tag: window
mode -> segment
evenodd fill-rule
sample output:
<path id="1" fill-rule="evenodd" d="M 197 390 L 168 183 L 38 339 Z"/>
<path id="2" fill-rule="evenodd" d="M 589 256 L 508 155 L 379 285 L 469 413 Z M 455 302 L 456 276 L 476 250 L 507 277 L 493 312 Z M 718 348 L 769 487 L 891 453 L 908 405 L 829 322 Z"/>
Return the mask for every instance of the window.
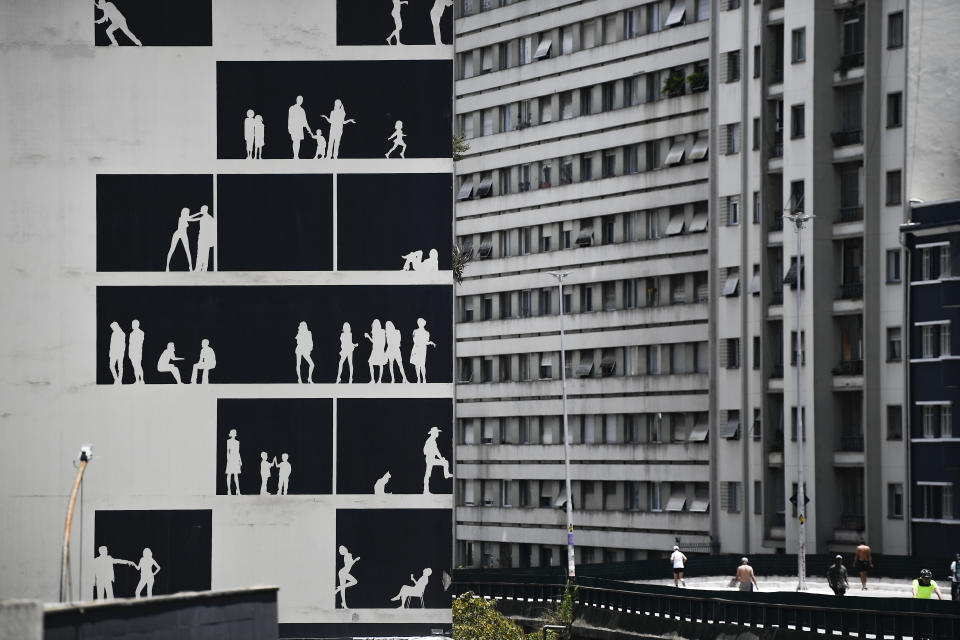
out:
<path id="1" fill-rule="evenodd" d="M 498 69 L 503 70 L 513 66 L 510 54 L 510 48 L 509 43 L 503 42 L 498 45 Z"/>
<path id="2" fill-rule="evenodd" d="M 727 69 L 726 82 L 729 83 L 738 82 L 740 79 L 740 50 L 728 52 L 726 55 Z"/>
<path id="3" fill-rule="evenodd" d="M 761 219 L 761 208 L 760 191 L 753 191 L 753 209 L 752 222 L 755 224 L 759 224 Z"/>
<path id="4" fill-rule="evenodd" d="M 590 115 L 592 112 L 592 87 L 581 88 L 579 93 L 580 97 L 580 115 Z"/>
<path id="5" fill-rule="evenodd" d="M 903 46 L 903 26 L 904 28 L 903 12 L 901 11 L 889 14 L 888 19 L 888 29 L 887 48 L 898 48 Z"/>
<path id="6" fill-rule="evenodd" d="M 901 282 L 901 253 L 900 249 L 892 249 L 886 251 L 887 283 L 897 283 Z"/>
<path id="7" fill-rule="evenodd" d="M 922 438 L 935 438 L 938 436 L 937 429 L 937 407 L 933 405 L 923 405 L 921 410 L 922 416 Z"/>
<path id="8" fill-rule="evenodd" d="M 740 342 L 739 338 L 729 338 L 726 340 L 727 362 L 726 369 L 739 369 L 739 352 Z"/>
<path id="9" fill-rule="evenodd" d="M 580 159 L 580 181 L 589 181 L 593 179 L 592 172 L 592 156 L 588 155 L 583 155 Z"/>
<path id="10" fill-rule="evenodd" d="M 951 245 L 949 243 L 940 246 L 939 256 L 940 260 L 939 278 L 942 279 L 952 277 Z"/>
<path id="11" fill-rule="evenodd" d="M 902 126 L 902 92 L 887 93 L 887 100 L 886 104 L 887 110 L 886 125 L 889 129 Z"/>
<path id="12" fill-rule="evenodd" d="M 727 10 L 734 10 L 740 8 L 740 4 L 741 4 L 740 0 L 728 0 Z"/>
<path id="13" fill-rule="evenodd" d="M 732 226 L 733 225 L 739 225 L 739 197 L 732 196 L 727 198 L 727 224 Z"/>
<path id="14" fill-rule="evenodd" d="M 791 182 L 790 187 L 790 212 L 803 212 L 805 205 L 804 199 L 805 191 L 805 184 L 803 180 Z"/>
<path id="15" fill-rule="evenodd" d="M 552 99 L 549 97 L 544 97 L 539 99 L 540 115 L 540 123 L 543 124 L 548 123 L 552 121 Z"/>
<path id="16" fill-rule="evenodd" d="M 791 137 L 795 139 L 805 137 L 805 105 L 800 104 L 791 106 Z"/>
<path id="17" fill-rule="evenodd" d="M 560 119 L 563 120 L 569 119 L 574 117 L 573 102 L 573 92 L 571 91 L 560 92 L 559 97 Z"/>
<path id="18" fill-rule="evenodd" d="M 532 244 L 532 229 L 528 227 L 519 230 L 520 246 L 520 254 L 525 255 L 529 254 L 533 251 Z"/>
<path id="19" fill-rule="evenodd" d="M 759 370 L 761 365 L 761 345 L 760 336 L 754 336 L 752 344 L 753 345 L 752 356 L 752 368 L 755 370 Z"/>
<path id="20" fill-rule="evenodd" d="M 629 39 L 637 37 L 639 35 L 638 30 L 637 17 L 636 10 L 632 9 L 629 9 L 623 12 L 623 39 Z"/>
<path id="21" fill-rule="evenodd" d="M 896 362 L 901 360 L 902 356 L 902 346 L 901 329 L 898 325 L 897 327 L 887 327 L 887 362 Z"/>
<path id="22" fill-rule="evenodd" d="M 661 511 L 662 508 L 660 484 L 656 482 L 648 482 L 649 491 L 648 500 L 649 507 L 651 511 Z"/>
<path id="23" fill-rule="evenodd" d="M 674 0 L 674 1 L 664 25 L 668 27 L 678 26 L 683 24 L 684 20 L 686 0 Z"/>
<path id="24" fill-rule="evenodd" d="M 753 511 L 755 515 L 762 515 L 762 482 L 758 480 L 754 482 L 754 511 Z"/>
<path id="25" fill-rule="evenodd" d="M 741 482 L 729 482 L 727 485 L 727 512 L 733 514 L 741 512 Z"/>
<path id="26" fill-rule="evenodd" d="M 710 0 L 697 0 L 697 10 L 696 17 L 697 21 L 709 20 L 710 16 Z"/>
<path id="27" fill-rule="evenodd" d="M 464 79 L 472 77 L 474 74 L 474 59 L 473 52 L 471 51 L 462 55 L 462 76 Z"/>
<path id="28" fill-rule="evenodd" d="M 740 123 L 734 123 L 732 124 L 726 125 L 727 131 L 727 154 L 734 154 L 740 152 Z"/>
<path id="29" fill-rule="evenodd" d="M 490 110 L 483 110 L 481 113 L 481 136 L 493 135 L 493 118 Z"/>
<path id="30" fill-rule="evenodd" d="M 520 39 L 519 42 L 519 62 L 522 66 L 533 61 L 532 57 L 533 53 L 533 39 L 531 35 Z"/>
<path id="31" fill-rule="evenodd" d="M 761 409 L 757 408 L 754 408 L 753 413 L 752 438 L 755 441 L 760 441 L 762 437 L 762 430 Z"/>
<path id="32" fill-rule="evenodd" d="M 761 50 L 761 45 L 755 45 L 753 49 L 753 78 L 760 78 L 762 65 Z"/>
<path id="33" fill-rule="evenodd" d="M 660 2 L 651 2 L 646 5 L 647 14 L 648 33 L 660 32 L 662 28 L 662 21 L 660 7 Z"/>
<path id="34" fill-rule="evenodd" d="M 572 158 L 566 158 L 561 161 L 560 170 L 560 185 L 572 184 L 573 180 L 573 162 Z"/>
<path id="35" fill-rule="evenodd" d="M 801 62 L 805 61 L 805 28 L 801 28 L 792 30 L 792 46 L 791 50 L 792 54 L 792 63 Z"/>
<path id="36" fill-rule="evenodd" d="M 887 427 L 887 440 L 902 440 L 903 435 L 902 414 L 902 407 L 899 405 L 887 405 L 886 409 Z"/>
<path id="37" fill-rule="evenodd" d="M 952 437 L 954 436 L 952 421 L 952 405 L 948 404 L 942 404 L 940 407 L 940 423 L 941 437 Z"/>
<path id="38" fill-rule="evenodd" d="M 897 205 L 901 204 L 901 170 L 895 170 L 893 171 L 888 171 L 886 175 L 886 205 Z"/>
<path id="39" fill-rule="evenodd" d="M 602 170 L 604 178 L 614 177 L 616 174 L 616 154 L 612 151 L 605 151 L 602 158 Z"/>
<path id="40" fill-rule="evenodd" d="M 940 338 L 940 356 L 951 355 L 951 327 L 950 323 L 944 323 L 939 325 L 940 331 L 939 330 Z"/>
<path id="41" fill-rule="evenodd" d="M 752 150 L 759 150 L 760 146 L 761 129 L 760 128 L 760 118 L 754 118 L 752 122 L 753 122 L 752 133 Z"/>
<path id="42" fill-rule="evenodd" d="M 646 170 L 648 171 L 656 169 L 660 167 L 660 146 L 659 141 L 650 141 L 645 144 L 646 166 Z"/>
<path id="43" fill-rule="evenodd" d="M 625 174 L 637 173 L 639 170 L 639 144 L 634 144 L 623 147 L 623 173 Z"/>
<path id="44" fill-rule="evenodd" d="M 731 267 L 726 270 L 726 276 L 721 295 L 727 297 L 736 296 L 738 295 L 739 273 L 739 267 Z"/>
<path id="45" fill-rule="evenodd" d="M 646 215 L 646 238 L 649 240 L 653 240 L 660 237 L 659 212 L 657 211 L 649 211 Z"/>
<path id="46" fill-rule="evenodd" d="M 640 85 L 639 78 L 636 76 L 624 79 L 624 106 L 626 107 L 638 105 L 640 102 Z"/>
<path id="47" fill-rule="evenodd" d="M 890 483 L 888 486 L 888 504 L 887 508 L 888 514 L 888 518 L 893 518 L 898 519 L 903 518 L 903 485 L 900 483 Z"/>
<path id="48" fill-rule="evenodd" d="M 660 80 L 661 75 L 660 72 L 651 72 L 646 74 L 646 102 L 652 102 L 660 100 L 662 84 Z"/>
<path id="49" fill-rule="evenodd" d="M 922 349 L 921 353 L 923 358 L 931 358 L 939 356 L 935 351 L 936 347 L 934 337 L 935 334 L 933 325 L 925 325 L 921 327 L 921 335 Z"/>
<path id="50" fill-rule="evenodd" d="M 607 82 L 601 85 L 601 111 L 612 111 L 615 107 L 616 82 Z"/>
<path id="51" fill-rule="evenodd" d="M 463 126 L 462 127 L 462 131 L 463 135 L 466 139 L 470 139 L 474 138 L 474 117 L 473 113 L 469 113 L 464 115 L 462 119 Z"/>
<path id="52" fill-rule="evenodd" d="M 952 483 L 939 483 L 933 484 L 917 483 L 920 490 L 921 498 L 917 507 L 917 517 L 925 519 L 935 519 L 952 520 L 954 516 L 952 490 Z"/>

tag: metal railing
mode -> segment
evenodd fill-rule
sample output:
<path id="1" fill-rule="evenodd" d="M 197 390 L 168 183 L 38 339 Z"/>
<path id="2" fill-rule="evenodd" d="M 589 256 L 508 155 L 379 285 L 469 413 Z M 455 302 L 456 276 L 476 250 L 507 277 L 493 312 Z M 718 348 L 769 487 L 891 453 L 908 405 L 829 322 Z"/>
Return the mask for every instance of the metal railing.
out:
<path id="1" fill-rule="evenodd" d="M 840 437 L 840 446 L 839 451 L 844 452 L 864 452 L 864 437 L 861 435 L 844 435 Z"/>
<path id="2" fill-rule="evenodd" d="M 863 282 L 854 282 L 852 283 L 842 283 L 839 288 L 838 299 L 851 300 L 863 299 Z"/>
<path id="3" fill-rule="evenodd" d="M 775 210 L 772 213 L 769 223 L 768 229 L 771 231 L 783 231 L 783 212 Z"/>
<path id="4" fill-rule="evenodd" d="M 853 51 L 855 52 L 843 53 L 841 56 L 840 66 L 837 68 L 845 70 L 864 65 L 864 51 Z"/>
<path id="5" fill-rule="evenodd" d="M 634 629 L 661 626 L 667 621 L 804 631 L 824 634 L 828 637 L 837 634 L 862 638 L 869 634 L 879 637 L 891 636 L 898 640 L 905 637 L 950 640 L 960 637 L 960 606 L 950 602 L 901 598 L 859 598 L 850 605 L 851 600 L 813 593 L 680 590 L 668 586 L 636 584 L 599 578 L 577 577 L 574 594 L 574 628 L 580 618 L 592 627 Z M 492 575 L 488 578 L 473 572 L 456 580 L 456 593 L 472 592 L 478 596 L 498 600 L 505 613 L 557 603 L 563 600 L 566 582 L 565 576 L 528 576 Z"/>
<path id="6" fill-rule="evenodd" d="M 776 364 L 771 367 L 770 378 L 773 379 L 782 379 L 784 374 L 784 367 L 782 363 L 780 364 Z"/>
<path id="7" fill-rule="evenodd" d="M 854 376 L 863 374 L 863 361 L 862 360 L 843 360 L 839 362 L 838 366 L 833 369 L 832 374 L 840 376 Z"/>
<path id="8" fill-rule="evenodd" d="M 848 207 L 840 207 L 836 221 L 837 223 L 841 223 L 861 221 L 863 220 L 863 208 L 860 204 L 856 206 Z"/>
<path id="9" fill-rule="evenodd" d="M 838 147 L 863 143 L 863 133 L 862 129 L 852 129 L 850 130 L 844 130 L 831 133 L 831 137 L 834 145 Z"/>

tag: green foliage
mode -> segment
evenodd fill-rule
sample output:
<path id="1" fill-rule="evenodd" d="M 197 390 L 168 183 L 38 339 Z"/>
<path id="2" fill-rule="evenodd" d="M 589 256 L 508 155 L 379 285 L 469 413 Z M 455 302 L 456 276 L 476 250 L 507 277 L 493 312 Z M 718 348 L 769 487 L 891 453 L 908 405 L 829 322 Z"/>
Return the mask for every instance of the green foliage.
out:
<path id="1" fill-rule="evenodd" d="M 698 91 L 707 89 L 708 77 L 707 73 L 700 71 L 696 71 L 687 76 L 687 82 L 692 91 Z"/>
<path id="2" fill-rule="evenodd" d="M 467 592 L 454 600 L 452 609 L 453 625 L 453 640 L 523 640 L 524 636 L 522 629 L 511 620 L 497 611 L 494 602 L 476 596 L 471 592 Z"/>
<path id="3" fill-rule="evenodd" d="M 453 140 L 453 145 L 452 156 L 454 161 L 458 161 L 462 159 L 463 155 L 470 149 L 470 145 L 466 141 L 464 133 L 454 135 Z"/>
<path id="4" fill-rule="evenodd" d="M 675 70 L 670 73 L 664 81 L 663 92 L 672 97 L 678 96 L 683 94 L 685 85 L 685 78 L 683 73 Z"/>
<path id="5" fill-rule="evenodd" d="M 466 249 L 460 245 L 454 245 L 452 255 L 452 265 L 453 277 L 456 283 L 461 283 L 465 268 L 473 258 L 473 253 L 472 249 Z"/>
<path id="6" fill-rule="evenodd" d="M 563 599 L 553 608 L 545 612 L 544 618 L 547 624 L 566 627 L 566 631 L 556 631 L 548 629 L 546 636 L 548 640 L 567 640 L 571 637 L 570 630 L 575 617 L 574 609 L 576 596 L 579 588 L 568 581 L 565 588 Z"/>

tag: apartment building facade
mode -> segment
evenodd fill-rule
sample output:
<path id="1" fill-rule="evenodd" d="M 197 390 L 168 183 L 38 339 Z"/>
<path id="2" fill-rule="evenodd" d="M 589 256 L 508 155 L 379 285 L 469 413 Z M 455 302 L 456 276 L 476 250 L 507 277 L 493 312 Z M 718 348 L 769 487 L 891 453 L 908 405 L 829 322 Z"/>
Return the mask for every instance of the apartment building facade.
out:
<path id="1" fill-rule="evenodd" d="M 692 0 L 556 2 L 462 0 L 457 6 L 456 127 L 470 146 L 457 165 L 456 241 L 473 254 L 457 296 L 457 563 L 466 566 L 524 566 L 561 563 L 565 535 L 559 341 L 560 304 L 564 311 L 574 515 L 578 562 L 612 561 L 661 554 L 676 542 L 691 550 L 796 551 L 797 405 L 804 425 L 808 553 L 850 549 L 862 535 L 882 553 L 908 552 L 904 407 L 902 261 L 899 228 L 905 217 L 907 39 L 909 0 L 783 2 L 776 0 Z M 812 214 L 798 260 L 795 233 L 782 216 L 799 211 Z M 562 301 L 550 271 L 567 272 Z M 803 307 L 797 332 L 798 293 Z"/>

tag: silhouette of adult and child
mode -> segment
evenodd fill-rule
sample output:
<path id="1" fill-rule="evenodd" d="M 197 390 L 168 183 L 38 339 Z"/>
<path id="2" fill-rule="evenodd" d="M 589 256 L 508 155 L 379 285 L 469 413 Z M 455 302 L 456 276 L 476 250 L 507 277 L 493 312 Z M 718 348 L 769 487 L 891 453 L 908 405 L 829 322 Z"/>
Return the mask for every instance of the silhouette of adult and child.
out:
<path id="1" fill-rule="evenodd" d="M 141 593 L 145 588 L 147 597 L 152 597 L 155 577 L 161 568 L 154 558 L 150 548 L 144 548 L 141 558 L 137 564 L 128 560 L 118 559 L 110 556 L 106 546 L 99 546 L 98 554 L 94 559 L 94 581 L 95 589 L 98 599 L 114 599 L 113 582 L 115 578 L 114 565 L 128 565 L 140 571 L 140 579 L 134 592 L 134 598 L 141 598 Z"/>
<path id="2" fill-rule="evenodd" d="M 271 459 L 266 451 L 260 453 L 260 472 L 261 482 L 259 495 L 287 495 L 292 471 L 292 467 L 289 454 L 285 452 L 281 454 L 281 459 L 278 463 L 276 456 Z M 240 476 L 242 472 L 242 459 L 240 453 L 240 443 L 237 437 L 237 429 L 230 429 L 226 443 L 226 466 L 225 470 L 227 491 L 227 495 L 241 495 L 240 486 Z M 268 485 L 272 477 L 273 468 L 278 468 L 278 477 L 276 493 L 271 494 Z"/>
<path id="3" fill-rule="evenodd" d="M 216 233 L 215 220 L 210 213 L 207 205 L 202 205 L 197 214 L 191 214 L 189 208 L 182 208 L 177 222 L 177 226 L 171 238 L 166 261 L 165 271 L 170 272 L 170 263 L 178 247 L 182 246 L 188 265 L 188 271 L 208 271 L 210 252 L 214 249 L 216 242 Z M 191 254 L 187 232 L 188 227 L 191 222 L 199 222 L 199 228 L 197 246 L 197 258 L 194 264 Z"/>
<path id="4" fill-rule="evenodd" d="M 293 105 L 288 108 L 287 130 L 291 140 L 292 159 L 300 159 L 301 142 L 308 136 L 317 141 L 313 159 L 335 159 L 339 157 L 340 144 L 346 124 L 356 124 L 356 119 L 347 118 L 345 107 L 340 99 L 335 99 L 329 115 L 319 116 L 328 122 L 329 137 L 325 139 L 321 128 L 313 129 L 309 124 L 302 95 L 297 95 Z M 255 114 L 253 109 L 247 109 L 244 124 L 244 135 L 247 159 L 261 159 L 264 145 L 265 124 L 262 115 Z M 397 144 L 402 148 L 401 155 L 406 147 L 402 140 L 403 134 L 400 130 Z M 402 123 L 397 124 L 402 130 Z"/>

